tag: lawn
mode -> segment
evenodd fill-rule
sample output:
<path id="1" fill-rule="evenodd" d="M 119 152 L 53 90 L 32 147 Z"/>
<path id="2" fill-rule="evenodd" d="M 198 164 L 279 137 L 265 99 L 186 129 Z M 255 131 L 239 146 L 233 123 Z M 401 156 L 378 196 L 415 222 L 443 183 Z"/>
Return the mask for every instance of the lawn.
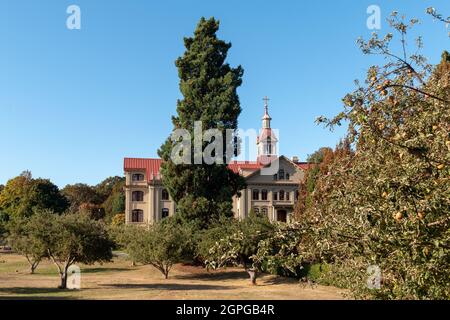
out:
<path id="1" fill-rule="evenodd" d="M 116 255 L 111 263 L 89 265 L 80 265 L 81 271 L 81 290 L 58 290 L 59 278 L 54 265 L 48 261 L 43 261 L 34 274 L 29 274 L 27 261 L 23 257 L 13 254 L 0 254 L 0 299 L 284 299 L 343 299 L 343 291 L 336 288 L 317 285 L 313 287 L 300 283 L 294 279 L 288 279 L 271 275 L 264 275 L 258 279 L 258 286 L 251 286 L 243 269 L 233 268 L 210 272 L 201 267 L 181 264 L 175 265 L 166 281 L 160 272 L 150 266 L 131 266 L 123 255 Z"/>

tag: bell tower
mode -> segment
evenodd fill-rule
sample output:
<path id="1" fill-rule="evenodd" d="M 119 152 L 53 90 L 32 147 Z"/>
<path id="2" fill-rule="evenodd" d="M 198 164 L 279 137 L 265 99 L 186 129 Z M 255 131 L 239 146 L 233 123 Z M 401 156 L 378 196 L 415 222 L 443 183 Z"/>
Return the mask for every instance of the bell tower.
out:
<path id="1" fill-rule="evenodd" d="M 267 164 L 276 159 L 277 157 L 277 143 L 278 141 L 274 133 L 271 128 L 271 118 L 268 112 L 268 103 L 269 99 L 266 97 L 264 97 L 264 114 L 262 118 L 262 128 L 259 135 L 257 139 L 258 156 L 257 161 L 262 164 Z"/>

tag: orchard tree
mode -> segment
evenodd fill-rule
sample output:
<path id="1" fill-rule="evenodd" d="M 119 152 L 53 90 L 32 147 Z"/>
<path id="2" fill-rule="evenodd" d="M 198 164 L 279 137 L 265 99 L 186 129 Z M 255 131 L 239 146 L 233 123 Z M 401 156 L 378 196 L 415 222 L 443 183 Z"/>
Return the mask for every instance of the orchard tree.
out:
<path id="1" fill-rule="evenodd" d="M 58 216 L 47 214 L 45 216 L 47 223 L 37 230 L 41 235 L 41 240 L 45 242 L 48 249 L 48 255 L 57 268 L 61 279 L 59 289 L 67 289 L 67 269 L 74 263 L 92 264 L 96 262 L 106 262 L 111 260 L 113 243 L 110 239 L 103 223 L 90 219 L 87 215 L 83 214 L 72 213 Z"/>
<path id="2" fill-rule="evenodd" d="M 174 264 L 182 261 L 191 250 L 191 231 L 172 218 L 167 218 L 162 221 L 154 224 L 147 229 L 136 227 L 125 227 L 125 232 L 116 239 L 123 244 L 126 250 L 133 262 L 139 263 L 152 266 L 161 272 L 167 280 L 170 271 Z"/>
<path id="3" fill-rule="evenodd" d="M 444 52 L 440 63 L 433 68 L 419 52 L 408 55 L 407 33 L 418 21 L 414 19 L 407 22 L 394 13 L 388 21 L 396 34 L 388 33 L 382 39 L 375 33 L 368 42 L 360 39 L 358 43 L 364 54 L 379 55 L 386 59 L 386 64 L 369 68 L 366 80 L 344 98 L 345 110 L 331 120 L 323 118 L 318 119 L 330 126 L 338 125 L 344 121 L 349 124 L 348 139 L 355 147 L 355 154 L 346 156 L 331 164 L 329 174 L 321 178 L 316 189 L 317 194 L 309 215 L 305 215 L 305 222 L 314 227 L 309 241 L 311 253 L 335 263 L 347 279 L 346 283 L 359 297 L 373 297 L 387 299 L 448 299 L 450 295 L 450 202 L 450 142 L 449 138 L 450 108 L 450 54 Z M 367 289 L 365 271 L 369 265 L 378 265 L 382 274 L 382 284 L 379 290 Z M 397 36 L 400 40 L 400 54 L 392 50 L 391 42 Z M 422 44 L 420 37 L 416 42 L 420 51 Z"/>
<path id="4" fill-rule="evenodd" d="M 8 223 L 8 242 L 13 249 L 13 250 L 26 258 L 30 266 L 30 272 L 32 275 L 42 259 L 47 258 L 49 246 L 46 240 L 50 235 L 52 229 L 45 230 L 50 227 L 55 213 L 48 211 L 35 213 L 29 218 L 17 217 Z"/>
<path id="5" fill-rule="evenodd" d="M 227 149 L 236 147 L 233 139 L 227 139 L 226 130 L 236 130 L 241 109 L 237 91 L 242 82 L 243 69 L 239 66 L 233 69 L 225 61 L 231 44 L 218 39 L 216 34 L 219 28 L 219 22 L 213 18 L 208 19 L 202 18 L 198 24 L 193 37 L 185 38 L 184 43 L 186 50 L 182 57 L 178 58 L 176 62 L 180 79 L 180 89 L 184 99 L 177 101 L 177 115 L 172 118 L 174 129 L 185 129 L 191 134 L 190 154 L 183 154 L 188 163 L 178 164 L 174 162 L 171 156 L 175 146 L 178 141 L 174 141 L 169 137 L 158 152 L 163 161 L 161 168 L 164 184 L 177 204 L 177 211 L 188 220 L 196 220 L 201 227 L 206 227 L 211 220 L 221 215 L 231 215 L 232 207 L 232 196 L 238 193 L 245 185 L 244 179 L 227 168 L 227 164 L 230 159 L 227 155 Z M 212 164 L 206 164 L 202 158 L 200 164 L 195 163 L 195 155 L 204 152 L 209 142 L 222 138 L 223 150 L 213 150 L 209 154 L 219 160 Z M 215 137 L 206 142 L 200 137 L 199 149 L 194 148 L 194 125 L 195 121 L 201 121 L 201 128 L 203 132 L 209 129 L 218 129 L 223 137 Z"/>
<path id="6" fill-rule="evenodd" d="M 263 269 L 262 259 L 257 254 L 260 242 L 270 237 L 276 226 L 270 222 L 267 217 L 260 217 L 253 214 L 241 221 L 237 220 L 231 222 L 231 227 L 228 226 L 229 234 L 215 242 L 209 250 L 205 263 L 208 268 L 217 269 L 232 264 L 238 266 L 242 266 L 249 275 L 251 284 L 255 286 L 258 275 Z"/>

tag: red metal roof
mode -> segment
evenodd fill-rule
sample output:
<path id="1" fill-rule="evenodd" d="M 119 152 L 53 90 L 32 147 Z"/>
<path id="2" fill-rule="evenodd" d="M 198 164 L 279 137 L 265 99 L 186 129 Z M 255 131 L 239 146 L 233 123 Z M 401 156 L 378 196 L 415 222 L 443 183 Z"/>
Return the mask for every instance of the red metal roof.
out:
<path id="1" fill-rule="evenodd" d="M 125 158 L 124 161 L 124 171 L 137 170 L 145 170 L 147 178 L 148 181 L 152 181 L 153 177 L 158 175 L 159 173 L 162 160 L 161 159 L 153 158 L 154 159 L 148 158 Z"/>
<path id="2" fill-rule="evenodd" d="M 124 158 L 124 171 L 141 170 L 145 171 L 148 181 L 151 181 L 155 176 L 158 180 L 159 178 L 160 167 L 163 160 L 156 158 Z M 233 172 L 238 173 L 242 170 L 253 170 L 255 171 L 261 168 L 263 165 L 262 163 L 255 161 L 232 161 L 228 166 Z M 300 168 L 304 170 L 308 169 L 312 164 L 304 162 L 299 162 L 295 164 Z"/>
<path id="3" fill-rule="evenodd" d="M 263 166 L 259 163 L 255 161 L 232 161 L 228 166 L 233 172 L 238 173 L 239 173 L 240 170 L 257 170 Z"/>

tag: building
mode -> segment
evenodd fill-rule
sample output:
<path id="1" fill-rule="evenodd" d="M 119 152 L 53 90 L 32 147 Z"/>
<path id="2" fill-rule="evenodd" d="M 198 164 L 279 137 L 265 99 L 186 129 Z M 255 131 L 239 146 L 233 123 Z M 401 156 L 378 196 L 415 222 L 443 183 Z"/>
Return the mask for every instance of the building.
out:
<path id="1" fill-rule="evenodd" d="M 290 159 L 284 156 L 278 156 L 277 151 L 278 140 L 271 126 L 271 118 L 268 112 L 267 98 L 265 98 L 264 113 L 262 120 L 262 128 L 256 142 L 258 155 L 256 161 L 234 161 L 229 164 L 229 168 L 244 177 L 247 183 L 247 188 L 241 191 L 241 197 L 233 197 L 233 211 L 236 218 L 246 218 L 252 209 L 257 214 L 267 215 L 271 221 L 289 221 L 291 215 L 298 196 L 298 189 L 300 181 L 304 178 L 304 171 L 308 168 L 308 164 L 299 162 L 297 156 Z M 137 158 L 124 158 L 124 170 L 126 178 L 125 192 L 126 196 L 126 204 L 125 219 L 127 224 L 149 224 L 174 214 L 176 205 L 163 185 L 160 173 L 161 159 Z M 271 168 L 275 168 L 274 172 L 269 172 Z"/>

